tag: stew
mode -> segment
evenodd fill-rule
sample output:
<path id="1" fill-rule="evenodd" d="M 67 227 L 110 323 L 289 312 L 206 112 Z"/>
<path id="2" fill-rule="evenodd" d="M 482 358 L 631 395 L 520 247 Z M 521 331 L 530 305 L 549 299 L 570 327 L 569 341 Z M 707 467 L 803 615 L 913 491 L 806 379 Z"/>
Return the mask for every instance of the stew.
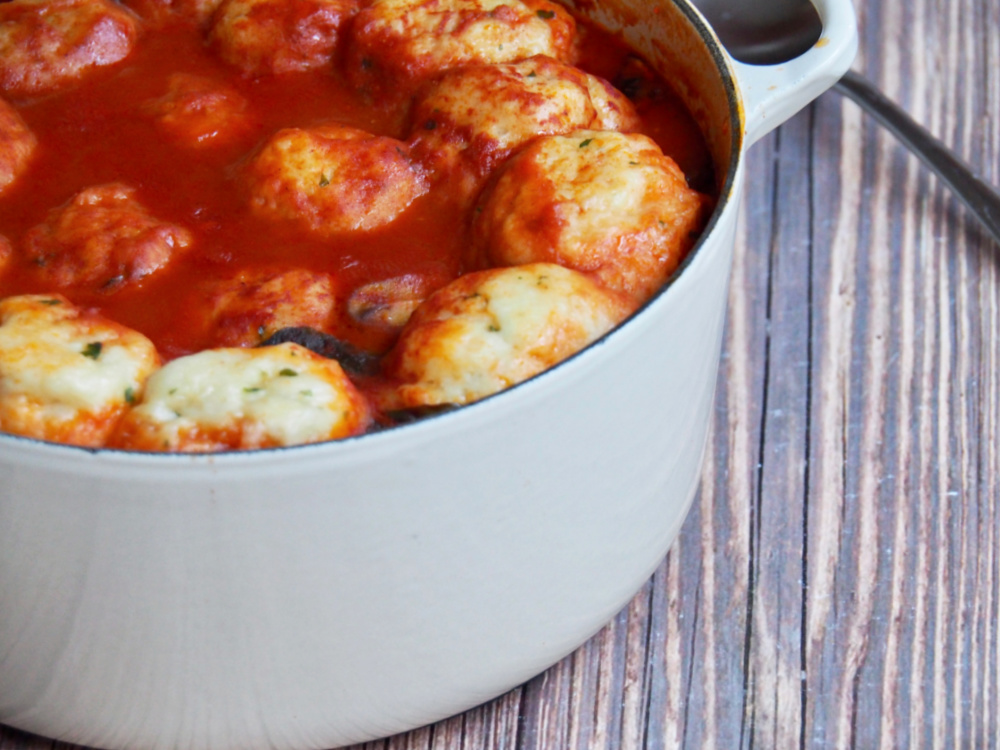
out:
<path id="1" fill-rule="evenodd" d="M 699 130 L 669 86 L 616 40 L 545 0 L 131 0 L 11 0 L 0 4 L 0 430 L 58 442 L 139 450 L 210 451 L 275 446 L 339 438 L 407 420 L 427 410 L 469 403 L 525 379 L 568 356 L 622 321 L 665 282 L 697 237 L 712 205 L 713 168 Z"/>

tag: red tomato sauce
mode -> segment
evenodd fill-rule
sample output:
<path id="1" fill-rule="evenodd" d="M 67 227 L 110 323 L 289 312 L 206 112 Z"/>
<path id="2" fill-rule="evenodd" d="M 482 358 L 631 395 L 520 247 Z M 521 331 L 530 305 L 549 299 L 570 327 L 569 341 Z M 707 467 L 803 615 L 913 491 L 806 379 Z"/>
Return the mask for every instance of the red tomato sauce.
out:
<path id="1" fill-rule="evenodd" d="M 244 77 L 216 58 L 194 26 L 180 22 L 145 32 L 135 52 L 122 63 L 93 73 L 65 92 L 25 102 L 13 102 L 40 143 L 30 167 L 0 199 L 0 230 L 17 248 L 24 234 L 83 188 L 117 181 L 137 187 L 139 200 L 155 217 L 182 225 L 194 233 L 194 246 L 158 273 L 109 294 L 72 288 L 59 290 L 66 296 L 148 336 L 167 360 L 213 345 L 201 337 L 198 283 L 227 272 L 261 265 L 299 267 L 332 274 L 343 297 L 362 284 L 404 274 L 420 274 L 442 285 L 459 275 L 467 222 L 446 194 L 432 189 L 387 227 L 338 239 L 318 238 L 303 230 L 252 215 L 240 177 L 242 166 L 263 140 L 280 128 L 313 126 L 334 121 L 378 134 L 406 138 L 406 112 L 370 106 L 331 69 L 256 78 Z M 183 71 L 227 83 L 248 100 L 247 125 L 233 141 L 204 148 L 175 144 L 165 137 L 143 105 L 166 94 L 170 74 Z M 699 130 L 678 99 L 661 83 L 654 94 L 635 100 L 648 132 L 680 166 L 696 189 L 712 192 L 711 161 Z M 612 79 L 624 64 L 629 51 L 603 33 L 588 28 L 580 67 Z M 341 310 L 335 335 L 361 348 L 381 353 L 391 345 L 391 333 L 361 327 Z M 16 258 L 0 278 L 0 296 L 57 291 L 40 287 L 26 261 Z"/>

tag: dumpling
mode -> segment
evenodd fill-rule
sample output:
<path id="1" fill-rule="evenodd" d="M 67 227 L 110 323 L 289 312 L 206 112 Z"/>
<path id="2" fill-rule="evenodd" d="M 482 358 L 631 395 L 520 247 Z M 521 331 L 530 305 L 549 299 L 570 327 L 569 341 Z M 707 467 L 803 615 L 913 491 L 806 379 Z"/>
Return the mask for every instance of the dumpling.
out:
<path id="1" fill-rule="evenodd" d="M 627 316 L 632 309 L 626 300 L 600 286 L 583 274 L 552 264 L 539 263 L 466 274 L 433 294 L 411 317 L 389 357 L 385 368 L 386 376 L 397 384 L 379 404 L 387 410 L 434 405 L 471 403 L 542 372 L 599 338 Z"/>
<path id="2" fill-rule="evenodd" d="M 211 349 L 171 361 L 152 376 L 142 399 L 128 412 L 110 443 L 115 447 L 148 451 L 210 452 L 295 445 L 343 438 L 363 432 L 371 422 L 370 407 L 336 362 L 319 356 L 296 344 L 287 343 L 272 347 Z"/>
<path id="3" fill-rule="evenodd" d="M 517 148 L 537 136 L 583 129 L 631 131 L 640 128 L 639 118 L 629 100 L 604 80 L 547 57 L 537 57 L 516 63 L 497 65 L 472 65 L 449 72 L 429 86 L 416 100 L 410 137 L 413 153 L 433 174 L 448 176 L 461 194 L 474 195 L 492 171 Z"/>
<path id="4" fill-rule="evenodd" d="M 276 74 L 322 67 L 333 67 L 333 60 L 344 27 L 357 11 L 360 4 L 355 0 L 226 0 L 215 15 L 209 37 L 211 43 L 225 61 L 252 75 Z"/>
<path id="5" fill-rule="evenodd" d="M 4 100 L 0 98 L 0 195 L 15 182 L 27 167 L 37 145 L 37 140 L 17 111 Z"/>
<path id="6" fill-rule="evenodd" d="M 392 138 L 374 135 L 358 129 L 339 125 L 329 125 L 306 129 L 292 128 L 281 130 L 269 139 L 251 161 L 246 171 L 251 207 L 258 215 L 297 222 L 318 234 L 330 236 L 375 229 L 394 221 L 426 188 L 422 174 L 411 161 L 406 144 Z"/>
<path id="7" fill-rule="evenodd" d="M 478 265 L 486 266 L 552 262 L 589 274 L 605 285 L 642 302 L 661 286 L 693 245 L 707 215 L 711 200 L 690 188 L 680 168 L 645 135 L 595 131 L 577 131 L 567 135 L 542 137 L 530 143 L 507 162 L 484 194 L 474 218 L 473 239 Z"/>
<path id="8" fill-rule="evenodd" d="M 0 4 L 0 90 L 13 97 L 24 97 L 51 92 L 81 79 L 91 69 L 120 62 L 132 52 L 139 34 L 137 19 L 127 10 L 111 0 L 11 0 Z"/>
<path id="9" fill-rule="evenodd" d="M 142 394 L 147 377 L 160 365 L 160 359 L 152 343 L 139 333 L 99 316 L 77 308 L 61 295 L 26 295 L 0 299 L 0 430 L 20 435 L 88 447 L 102 446 L 122 415 Z"/>
<path id="10" fill-rule="evenodd" d="M 575 21 L 563 7 L 548 0 L 377 0 L 359 13 L 352 26 L 346 64 L 348 77 L 358 86 L 378 93 L 398 91 L 405 94 L 417 83 L 447 69 L 474 63 L 503 63 L 543 54 L 571 64 L 576 58 Z"/>
<path id="11" fill-rule="evenodd" d="M 189 247 L 194 242 L 191 234 L 185 227 L 155 218 L 139 201 L 134 188 L 118 183 L 90 187 L 75 195 L 66 205 L 50 211 L 46 221 L 28 231 L 23 241 L 27 258 L 36 266 L 39 278 L 49 285 L 57 288 L 80 287 L 90 291 L 113 292 L 159 271 L 177 254 Z"/>

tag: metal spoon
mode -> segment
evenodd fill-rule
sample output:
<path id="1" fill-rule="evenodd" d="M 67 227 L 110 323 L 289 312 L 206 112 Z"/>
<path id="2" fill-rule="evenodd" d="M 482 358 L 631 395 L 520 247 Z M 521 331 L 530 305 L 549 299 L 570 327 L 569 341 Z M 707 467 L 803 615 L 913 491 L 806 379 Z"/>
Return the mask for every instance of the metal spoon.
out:
<path id="1" fill-rule="evenodd" d="M 798 56 L 813 46 L 822 34 L 822 20 L 809 0 L 692 0 L 710 22 L 728 52 L 739 61 L 750 64 L 778 64 Z M 953 152 L 880 92 L 870 81 L 853 72 L 848 72 L 833 88 L 858 104 L 891 132 L 945 182 L 965 204 L 996 242 L 1000 243 L 1000 192 L 978 177 Z"/>

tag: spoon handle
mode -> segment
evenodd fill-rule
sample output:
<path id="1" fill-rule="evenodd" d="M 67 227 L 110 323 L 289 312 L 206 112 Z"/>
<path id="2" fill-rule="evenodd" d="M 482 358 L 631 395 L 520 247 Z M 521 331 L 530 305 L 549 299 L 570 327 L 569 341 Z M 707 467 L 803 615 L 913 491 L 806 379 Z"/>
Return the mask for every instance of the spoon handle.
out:
<path id="1" fill-rule="evenodd" d="M 961 161 L 945 145 L 912 119 L 908 114 L 883 95 L 868 80 L 850 70 L 835 85 L 835 89 L 857 103 L 891 132 L 949 186 L 983 225 L 996 242 L 1000 244 L 1000 193 L 984 181 L 974 176 L 968 166 Z"/>

